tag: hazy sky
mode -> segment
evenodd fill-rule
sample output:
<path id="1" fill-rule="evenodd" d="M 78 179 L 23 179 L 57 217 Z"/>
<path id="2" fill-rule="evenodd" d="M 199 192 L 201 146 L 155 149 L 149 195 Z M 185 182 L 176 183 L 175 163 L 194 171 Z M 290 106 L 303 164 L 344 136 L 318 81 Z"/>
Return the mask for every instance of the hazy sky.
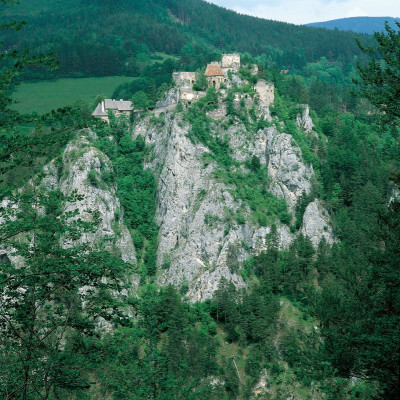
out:
<path id="1" fill-rule="evenodd" d="M 305 1 L 287 0 L 206 0 L 224 7 L 229 8 L 241 13 L 260 17 L 270 19 L 298 24 L 325 21 L 339 18 L 359 16 L 383 16 L 400 17 L 400 0 L 309 0 Z"/>

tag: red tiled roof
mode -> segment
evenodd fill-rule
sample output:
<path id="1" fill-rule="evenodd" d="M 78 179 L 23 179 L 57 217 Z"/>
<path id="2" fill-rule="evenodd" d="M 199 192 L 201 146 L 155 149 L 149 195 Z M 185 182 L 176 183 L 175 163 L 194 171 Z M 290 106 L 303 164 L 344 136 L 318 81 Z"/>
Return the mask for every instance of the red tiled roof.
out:
<path id="1" fill-rule="evenodd" d="M 214 76 L 224 76 L 224 74 L 220 66 L 211 64 L 212 65 L 208 65 L 206 70 L 205 75 L 209 77 Z"/>

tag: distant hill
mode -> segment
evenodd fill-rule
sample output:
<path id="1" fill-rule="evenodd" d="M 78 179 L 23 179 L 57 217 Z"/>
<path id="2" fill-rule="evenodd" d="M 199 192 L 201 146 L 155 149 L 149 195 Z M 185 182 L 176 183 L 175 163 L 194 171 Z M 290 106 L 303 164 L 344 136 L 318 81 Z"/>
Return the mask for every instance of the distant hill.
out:
<path id="1" fill-rule="evenodd" d="M 390 27 L 394 29 L 398 29 L 394 21 L 400 22 L 400 18 L 386 17 L 352 17 L 350 18 L 346 18 L 338 19 L 322 22 L 318 22 L 306 24 L 308 26 L 314 27 L 331 29 L 332 30 L 336 28 L 343 31 L 351 31 L 359 33 L 372 34 L 378 31 L 383 31 L 385 26 L 385 21 L 388 21 Z"/>
<path id="2" fill-rule="evenodd" d="M 143 69 L 156 63 L 158 57 L 161 62 L 166 55 L 175 55 L 178 65 L 169 57 L 167 69 L 161 72 L 169 76 L 172 69 L 195 69 L 214 59 L 223 52 L 245 52 L 270 60 L 279 68 L 301 68 L 307 63 L 325 56 L 331 61 L 341 60 L 350 63 L 354 55 L 361 55 L 355 41 L 353 32 L 329 31 L 242 15 L 201 0 L 56 0 L 21 0 L 19 5 L 0 7 L 3 14 L 0 22 L 14 18 L 27 20 L 27 26 L 19 32 L 0 32 L 0 40 L 4 41 L 3 50 L 9 51 L 16 47 L 29 48 L 35 53 L 55 52 L 61 64 L 57 76 L 99 76 L 126 75 L 137 76 Z M 365 35 L 363 43 L 372 44 L 372 37 Z M 36 76 L 46 78 L 40 70 Z"/>

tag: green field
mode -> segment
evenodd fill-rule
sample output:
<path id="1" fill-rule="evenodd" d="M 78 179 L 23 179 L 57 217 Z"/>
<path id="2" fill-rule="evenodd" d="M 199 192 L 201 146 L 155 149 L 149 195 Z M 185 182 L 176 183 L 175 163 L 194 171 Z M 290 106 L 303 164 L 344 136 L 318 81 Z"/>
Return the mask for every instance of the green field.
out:
<path id="1" fill-rule="evenodd" d="M 131 77 L 113 76 L 114 77 L 86 78 L 68 78 L 49 81 L 44 81 L 24 83 L 17 87 L 13 95 L 13 99 L 18 102 L 11 107 L 23 114 L 35 112 L 43 114 L 52 110 L 72 104 L 79 100 L 93 102 L 98 94 L 104 95 L 110 97 L 117 86 L 123 83 L 130 82 L 136 78 Z"/>

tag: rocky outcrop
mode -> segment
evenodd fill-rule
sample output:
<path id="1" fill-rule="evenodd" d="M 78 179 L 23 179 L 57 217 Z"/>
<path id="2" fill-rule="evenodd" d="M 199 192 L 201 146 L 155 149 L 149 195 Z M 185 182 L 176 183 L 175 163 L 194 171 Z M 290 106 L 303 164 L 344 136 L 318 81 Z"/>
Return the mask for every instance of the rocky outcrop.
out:
<path id="1" fill-rule="evenodd" d="M 193 301 L 202 301 L 212 296 L 222 278 L 232 282 L 238 288 L 246 286 L 240 272 L 243 263 L 252 253 L 256 254 L 267 248 L 266 237 L 270 231 L 270 226 L 259 226 L 252 224 L 246 216 L 251 210 L 246 210 L 241 201 L 232 196 L 232 188 L 214 175 L 219 166 L 209 158 L 205 164 L 204 160 L 210 150 L 198 142 L 194 143 L 188 136 L 190 125 L 183 119 L 181 114 L 165 113 L 163 126 L 152 123 L 149 117 L 136 125 L 133 132 L 133 138 L 142 135 L 152 150 L 145 167 L 150 169 L 155 173 L 158 184 L 156 220 L 159 225 L 159 242 L 157 258 L 158 270 L 157 282 L 162 285 L 172 284 L 187 290 L 187 296 Z M 262 165 L 267 166 L 271 181 L 270 189 L 277 197 L 285 199 L 292 212 L 298 199 L 304 192 L 309 193 L 314 175 L 312 167 L 303 162 L 301 152 L 291 136 L 278 131 L 274 125 L 252 135 L 239 123 L 224 128 L 220 123 L 227 120 L 223 119 L 215 122 L 217 131 L 229 140 L 233 158 L 243 163 L 254 155 L 258 157 Z M 288 226 L 278 224 L 277 231 L 281 248 L 287 248 L 293 239 Z M 244 213 L 244 221 L 237 218 L 238 213 Z"/>
<path id="2" fill-rule="evenodd" d="M 177 88 L 173 88 L 166 92 L 166 93 L 163 99 L 157 102 L 155 106 L 156 109 L 165 108 L 171 107 L 176 105 L 178 101 L 178 90 Z"/>
<path id="3" fill-rule="evenodd" d="M 293 137 L 287 134 L 278 132 L 275 126 L 265 130 L 265 149 L 269 175 L 271 179 L 271 190 L 277 197 L 285 199 L 291 212 L 293 213 L 296 203 L 304 191 L 307 195 L 311 190 L 314 173 L 312 166 L 307 164 L 303 161 L 301 151 L 294 141 Z"/>
<path id="4" fill-rule="evenodd" d="M 156 220 L 159 226 L 156 282 L 161 285 L 171 284 L 184 290 L 191 301 L 202 301 L 211 298 L 223 277 L 239 288 L 247 286 L 241 270 L 246 259 L 267 249 L 271 226 L 260 226 L 260 218 L 251 218 L 252 212 L 249 205 L 238 197 L 236 187 L 221 175 L 221 169 L 213 158 L 209 148 L 189 137 L 190 125 L 184 118 L 185 112 L 167 111 L 156 120 L 150 116 L 142 119 L 135 125 L 132 134 L 134 138 L 142 134 L 150 150 L 144 167 L 152 170 L 157 180 L 157 201 Z M 112 178 L 112 166 L 107 156 L 94 146 L 95 134 L 87 129 L 68 145 L 62 155 L 44 167 L 42 185 L 48 189 L 59 189 L 66 195 L 76 192 L 84 198 L 66 206 L 66 212 L 78 209 L 81 218 L 91 220 L 95 215 L 99 222 L 96 232 L 87 234 L 81 239 L 87 242 L 106 241 L 108 249 L 128 263 L 136 264 L 135 250 L 130 233 L 123 220 L 123 213 Z M 256 131 L 247 129 L 238 117 L 226 116 L 225 104 L 221 101 L 218 109 L 209 114 L 213 119 L 210 123 L 210 133 L 229 142 L 230 156 L 238 163 L 232 163 L 231 169 L 249 174 L 249 161 L 257 156 L 261 165 L 268 168 L 269 183 L 265 183 L 265 190 L 285 201 L 294 219 L 296 204 L 304 193 L 309 194 L 315 177 L 312 166 L 304 162 L 301 151 L 291 135 L 282 132 L 279 120 L 272 119 L 265 104 L 245 95 L 242 107 L 252 109 L 253 124 L 262 120 L 269 127 Z M 319 201 L 315 199 L 305 210 L 301 232 L 310 238 L 315 247 L 323 237 L 329 243 L 334 242 L 328 214 Z M 279 248 L 288 248 L 295 236 L 287 226 L 276 221 Z M 167 95 L 165 107 L 175 106 L 173 99 L 175 95 L 173 90 Z M 139 283 L 135 277 L 132 282 L 133 287 Z M 266 218 L 264 224 L 272 223 Z"/>
<path id="5" fill-rule="evenodd" d="M 303 221 L 301 231 L 303 235 L 308 237 L 311 241 L 314 247 L 317 248 L 323 237 L 327 243 L 331 245 L 334 241 L 334 238 L 332 228 L 330 222 L 329 214 L 328 213 L 319 200 L 315 200 L 308 204 L 304 213 L 303 217 Z"/>
<path id="6" fill-rule="evenodd" d="M 267 106 L 268 106 L 274 102 L 274 84 L 270 82 L 266 82 L 265 80 L 259 79 L 255 86 L 254 87 L 261 101 Z"/>
<path id="7" fill-rule="evenodd" d="M 116 188 L 109 180 L 112 175 L 111 162 L 106 155 L 92 145 L 91 140 L 95 134 L 89 130 L 86 130 L 67 146 L 62 155 L 60 160 L 54 160 L 44 167 L 44 177 L 41 184 L 46 188 L 52 190 L 59 189 L 67 196 L 74 192 L 83 195 L 83 199 L 71 203 L 67 203 L 65 207 L 66 211 L 79 210 L 80 218 L 91 221 L 95 214 L 99 221 L 97 232 L 87 233 L 80 239 L 86 242 L 95 242 L 101 239 L 106 239 L 106 246 L 117 256 L 121 257 L 123 261 L 136 265 L 135 249 L 128 229 L 123 222 L 123 213 L 116 192 Z"/>
<path id="8" fill-rule="evenodd" d="M 306 104 L 301 106 L 303 109 L 302 113 L 297 115 L 296 122 L 298 128 L 303 130 L 308 133 L 312 131 L 315 125 L 314 124 L 309 114 L 309 106 Z"/>
<path id="9" fill-rule="evenodd" d="M 190 283 L 188 296 L 195 300 L 203 300 L 210 297 L 217 287 L 220 279 L 224 277 L 239 287 L 244 287 L 244 282 L 234 265 L 234 260 L 229 266 L 228 255 L 237 262 L 245 257 L 239 246 L 243 236 L 235 233 L 235 229 L 226 228 L 226 209 L 235 210 L 239 205 L 235 203 L 226 186 L 215 181 L 212 177 L 216 165 L 210 164 L 205 168 L 202 158 L 209 150 L 200 144 L 194 145 L 187 136 L 189 127 L 181 119 L 167 116 L 164 128 L 161 132 L 144 122 L 135 128 L 134 135 L 142 134 L 146 139 L 147 144 L 153 146 L 152 160 L 146 165 L 158 175 L 158 196 L 157 221 L 160 227 L 159 235 L 158 264 L 161 270 L 157 282 L 163 285 L 171 283 L 178 287 Z"/>

